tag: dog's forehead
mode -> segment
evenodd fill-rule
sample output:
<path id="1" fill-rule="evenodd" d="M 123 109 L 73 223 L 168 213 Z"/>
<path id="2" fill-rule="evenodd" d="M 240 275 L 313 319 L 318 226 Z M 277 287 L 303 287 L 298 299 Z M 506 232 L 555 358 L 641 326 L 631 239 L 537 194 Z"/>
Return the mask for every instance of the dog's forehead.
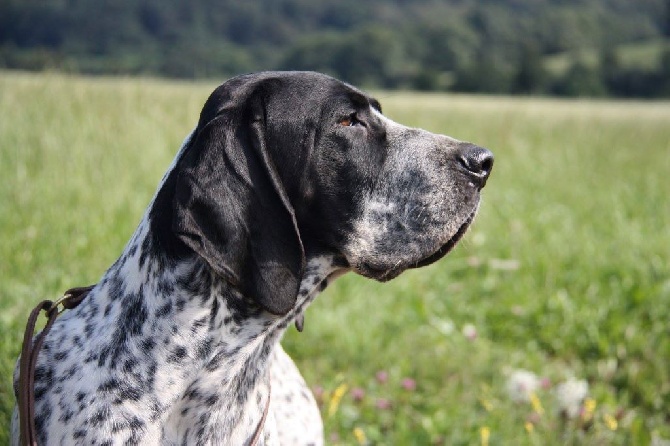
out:
<path id="1" fill-rule="evenodd" d="M 381 106 L 378 100 L 366 93 L 349 84 L 336 80 L 337 84 L 334 88 L 334 95 L 340 97 L 342 101 L 346 103 L 346 105 L 352 106 L 357 109 L 361 109 L 370 107 L 381 112 Z"/>
<path id="2" fill-rule="evenodd" d="M 290 71 L 288 72 L 267 72 L 262 75 L 266 90 L 278 104 L 279 107 L 295 107 L 297 102 L 301 107 L 310 106 L 314 107 L 325 106 L 332 109 L 343 106 L 358 109 L 370 106 L 381 111 L 379 102 L 364 92 L 349 84 L 324 74 L 315 72 Z"/>
<path id="3" fill-rule="evenodd" d="M 232 107 L 239 107 L 251 100 L 254 95 L 260 92 L 265 99 L 264 102 L 266 106 L 278 112 L 285 113 L 312 113 L 319 116 L 324 112 L 347 109 L 349 113 L 370 107 L 381 112 L 381 107 L 378 101 L 362 91 L 351 85 L 324 74 L 315 72 L 295 71 L 269 71 L 238 76 L 227 81 L 215 89 L 206 102 L 201 113 L 201 123 L 208 122 L 223 110 Z"/>

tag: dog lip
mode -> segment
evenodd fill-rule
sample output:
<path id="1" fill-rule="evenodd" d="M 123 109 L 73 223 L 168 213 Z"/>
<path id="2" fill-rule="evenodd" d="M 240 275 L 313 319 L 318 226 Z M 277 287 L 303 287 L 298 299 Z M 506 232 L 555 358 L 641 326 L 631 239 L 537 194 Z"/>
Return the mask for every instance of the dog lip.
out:
<path id="1" fill-rule="evenodd" d="M 390 280 L 396 277 L 401 274 L 404 268 L 400 267 L 388 268 L 378 267 L 368 263 L 359 264 L 355 271 L 365 277 L 373 279 L 381 282 L 385 282 Z"/>
<path id="2" fill-rule="evenodd" d="M 410 268 L 417 268 L 429 265 L 435 262 L 448 254 L 457 244 L 467 231 L 474 219 L 476 212 L 476 208 L 468 217 L 464 223 L 463 223 L 452 237 L 434 253 L 410 266 Z"/>
<path id="3" fill-rule="evenodd" d="M 451 238 L 436 251 L 425 258 L 414 263 L 408 266 L 400 264 L 392 268 L 375 266 L 369 263 L 363 263 L 358 265 L 354 270 L 365 277 L 371 278 L 381 282 L 385 282 L 394 278 L 401 274 L 406 269 L 412 269 L 430 265 L 448 254 L 457 244 L 466 232 L 473 221 L 476 213 L 475 208 Z"/>

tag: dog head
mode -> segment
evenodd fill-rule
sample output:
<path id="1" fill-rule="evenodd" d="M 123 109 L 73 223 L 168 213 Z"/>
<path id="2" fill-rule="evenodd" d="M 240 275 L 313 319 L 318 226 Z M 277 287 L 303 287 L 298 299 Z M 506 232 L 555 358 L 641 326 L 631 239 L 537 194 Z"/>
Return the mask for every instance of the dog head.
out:
<path id="1" fill-rule="evenodd" d="M 218 87 L 207 100 L 197 126 L 159 192 L 152 213 L 152 225 L 168 220 L 171 225 L 153 229 L 165 237 L 160 241 L 167 251 L 182 252 L 182 246 L 203 258 L 213 270 L 272 314 L 284 314 L 294 307 L 307 256 L 333 255 L 342 267 L 378 280 L 389 280 L 409 268 L 428 265 L 446 254 L 466 231 L 477 210 L 481 190 L 490 174 L 494 158 L 488 150 L 444 136 L 398 124 L 383 116 L 379 102 L 355 88 L 318 72 L 268 72 L 237 77 Z"/>

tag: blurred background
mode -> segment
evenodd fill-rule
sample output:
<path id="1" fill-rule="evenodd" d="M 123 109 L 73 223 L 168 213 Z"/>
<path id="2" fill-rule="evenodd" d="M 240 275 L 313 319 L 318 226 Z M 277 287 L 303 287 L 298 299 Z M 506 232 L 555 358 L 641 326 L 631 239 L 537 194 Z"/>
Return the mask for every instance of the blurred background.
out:
<path id="1" fill-rule="evenodd" d="M 446 259 L 383 284 L 349 274 L 329 286 L 308 311 L 303 334 L 290 327 L 282 341 L 319 400 L 329 445 L 670 445 L 670 229 L 670 0 L 337 0 L 193 0 L 0 0 L 0 444 L 7 444 L 14 399 L 11 378 L 29 311 L 43 298 L 55 299 L 67 288 L 95 283 L 122 252 L 185 136 L 192 130 L 205 100 L 217 84 L 238 73 L 269 69 L 305 69 L 322 71 L 374 92 L 388 117 L 402 123 L 483 145 L 496 153 L 495 166 L 474 226 Z"/>
<path id="2" fill-rule="evenodd" d="M 1 0 L 0 5 L 0 67 L 33 70 L 53 69 L 86 74 L 144 74 L 183 78 L 220 78 L 245 72 L 272 69 L 305 69 L 325 72 L 355 84 L 370 87 L 522 94 L 532 93 L 572 96 L 618 96 L 651 97 L 670 96 L 670 0 L 366 0 L 265 0 L 247 1 L 225 0 L 99 0 Z"/>

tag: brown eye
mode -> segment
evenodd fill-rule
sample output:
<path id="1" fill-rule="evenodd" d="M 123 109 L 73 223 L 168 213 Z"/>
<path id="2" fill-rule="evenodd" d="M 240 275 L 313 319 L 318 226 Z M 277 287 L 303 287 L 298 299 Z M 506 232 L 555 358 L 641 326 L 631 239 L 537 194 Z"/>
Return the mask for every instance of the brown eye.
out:
<path id="1" fill-rule="evenodd" d="M 348 127 L 351 126 L 362 125 L 362 122 L 357 119 L 354 113 L 351 115 L 342 119 L 343 120 L 339 121 L 339 125 Z"/>

